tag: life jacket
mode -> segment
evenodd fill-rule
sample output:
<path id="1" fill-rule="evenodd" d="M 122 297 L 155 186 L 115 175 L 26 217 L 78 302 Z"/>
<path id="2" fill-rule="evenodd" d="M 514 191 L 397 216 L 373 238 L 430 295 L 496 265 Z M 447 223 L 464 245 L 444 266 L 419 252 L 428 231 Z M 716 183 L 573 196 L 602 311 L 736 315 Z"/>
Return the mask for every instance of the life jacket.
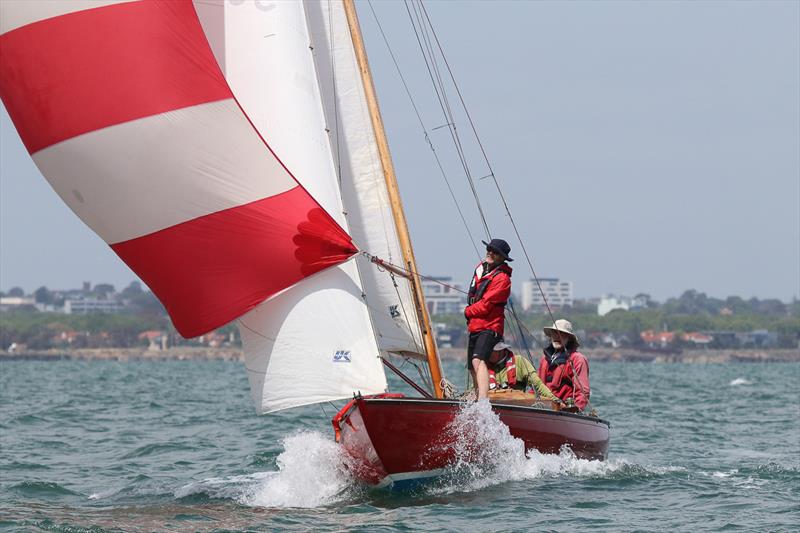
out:
<path id="1" fill-rule="evenodd" d="M 544 381 L 548 388 L 558 397 L 564 399 L 573 396 L 574 390 L 574 385 L 572 378 L 571 366 L 569 363 L 572 353 L 567 354 L 565 349 L 555 354 L 547 354 L 547 371 Z"/>
<path id="2" fill-rule="evenodd" d="M 468 293 L 468 304 L 471 305 L 480 300 L 494 277 L 502 271 L 502 264 L 495 267 L 492 271 L 487 274 L 482 274 L 486 264 L 482 262 L 476 269 Z M 506 306 L 506 302 L 502 302 L 502 306 Z"/>
<path id="3" fill-rule="evenodd" d="M 507 359 L 505 363 L 506 376 L 507 386 L 500 388 L 513 388 L 516 384 L 516 372 L 515 357 L 512 353 Z M 490 368 L 488 369 L 489 377 L 489 389 L 493 390 L 498 387 L 495 374 L 495 371 Z"/>

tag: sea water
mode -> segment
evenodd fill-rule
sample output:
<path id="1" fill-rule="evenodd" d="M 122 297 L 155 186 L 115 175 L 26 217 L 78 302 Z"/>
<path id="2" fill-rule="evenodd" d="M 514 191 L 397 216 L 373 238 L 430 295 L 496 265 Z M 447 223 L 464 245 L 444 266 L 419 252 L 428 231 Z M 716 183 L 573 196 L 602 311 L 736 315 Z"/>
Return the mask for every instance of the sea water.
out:
<path id="1" fill-rule="evenodd" d="M 365 489 L 349 476 L 341 450 L 334 444 L 330 420 L 342 402 L 304 407 L 261 417 L 254 414 L 243 364 L 232 362 L 89 362 L 64 360 L 51 362 L 11 361 L 0 363 L 0 528 L 23 531 L 212 531 L 216 530 L 357 531 L 437 530 L 454 531 L 729 531 L 799 531 L 800 519 L 800 364 L 692 364 L 596 363 L 591 366 L 592 400 L 600 415 L 612 423 L 608 461 L 576 459 L 567 448 L 555 456 L 528 452 L 484 404 L 472 404 L 456 420 L 458 460 L 441 480 L 406 494 Z M 453 382 L 463 383 L 463 362 L 451 362 L 444 368 Z"/>

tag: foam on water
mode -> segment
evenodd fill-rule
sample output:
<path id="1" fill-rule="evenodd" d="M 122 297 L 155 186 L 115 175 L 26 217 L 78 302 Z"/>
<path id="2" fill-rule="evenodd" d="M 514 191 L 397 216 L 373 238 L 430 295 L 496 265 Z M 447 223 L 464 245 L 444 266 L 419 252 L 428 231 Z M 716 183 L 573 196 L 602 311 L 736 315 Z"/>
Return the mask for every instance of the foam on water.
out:
<path id="1" fill-rule="evenodd" d="M 175 491 L 174 496 L 180 498 L 201 494 L 214 498 L 231 499 L 245 505 L 257 507 L 310 508 L 328 505 L 345 499 L 356 490 L 356 484 L 345 468 L 348 459 L 339 446 L 326 435 L 316 432 L 302 432 L 285 438 L 282 443 L 284 450 L 276 459 L 278 470 L 221 478 L 211 478 L 188 484 Z"/>
<path id="2" fill-rule="evenodd" d="M 317 432 L 303 432 L 285 438 L 283 442 L 284 451 L 279 455 L 276 461 L 279 470 L 266 477 L 239 501 L 247 505 L 269 507 L 292 507 L 309 508 L 327 505 L 346 499 L 357 486 L 345 467 L 348 459 L 342 448 L 331 440 L 330 436 Z"/>
<path id="3" fill-rule="evenodd" d="M 751 382 L 744 378 L 737 378 L 733 380 L 732 380 L 729 385 L 732 386 L 749 385 L 752 383 Z"/>
<path id="4" fill-rule="evenodd" d="M 473 491 L 511 481 L 530 480 L 549 477 L 573 476 L 578 477 L 608 477 L 616 474 L 629 475 L 661 475 L 684 469 L 680 467 L 642 467 L 621 459 L 603 461 L 580 459 L 567 447 L 563 447 L 558 454 L 544 454 L 535 450 L 525 451 L 523 441 L 512 436 L 509 429 L 492 409 L 489 403 L 481 401 L 466 406 L 457 416 L 448 430 L 453 433 L 456 458 L 450 471 L 445 475 L 443 483 L 431 489 L 434 493 L 447 493 L 455 491 Z"/>

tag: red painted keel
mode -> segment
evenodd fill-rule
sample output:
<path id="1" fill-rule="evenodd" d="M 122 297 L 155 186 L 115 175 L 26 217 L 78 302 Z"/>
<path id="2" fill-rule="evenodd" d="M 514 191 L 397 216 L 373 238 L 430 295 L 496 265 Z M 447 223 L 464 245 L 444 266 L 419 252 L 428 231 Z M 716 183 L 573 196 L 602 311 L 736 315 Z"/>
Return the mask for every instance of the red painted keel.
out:
<path id="1" fill-rule="evenodd" d="M 337 440 L 354 460 L 355 477 L 368 484 L 381 486 L 408 480 L 437 476 L 454 460 L 454 451 L 446 429 L 465 403 L 453 400 L 406 398 L 396 394 L 354 398 L 333 419 Z M 558 453 L 564 445 L 568 445 L 578 458 L 604 460 L 607 456 L 609 437 L 609 423 L 600 419 L 578 414 L 524 406 L 493 404 L 492 408 L 509 428 L 511 435 L 522 440 L 527 450 L 535 449 L 543 453 Z"/>

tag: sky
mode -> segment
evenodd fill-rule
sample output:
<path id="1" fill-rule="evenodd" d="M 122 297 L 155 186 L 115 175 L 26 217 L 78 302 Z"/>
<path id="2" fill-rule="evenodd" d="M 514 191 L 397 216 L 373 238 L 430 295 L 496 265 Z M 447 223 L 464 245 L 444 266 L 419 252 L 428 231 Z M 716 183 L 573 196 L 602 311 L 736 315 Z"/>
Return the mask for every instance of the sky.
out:
<path id="1" fill-rule="evenodd" d="M 525 2 L 429 2 L 425 3 L 537 276 L 572 280 L 576 298 L 645 292 L 660 302 L 691 288 L 716 297 L 738 296 L 789 300 L 800 295 L 800 2 Z M 445 124 L 402 2 L 372 2 L 474 237 L 471 243 L 367 5 L 359 3 L 359 13 L 420 271 L 428 275 L 445 275 L 465 284 L 477 261 L 475 249 L 485 235 L 463 171 L 456 160 Z M 84 281 L 113 283 L 119 290 L 137 277 L 67 208 L 35 168 L 3 108 L 0 117 L 0 289 L 75 288 Z M 476 179 L 476 187 L 492 234 L 511 243 L 515 284 L 531 277 L 530 269 L 491 179 Z M 489 174 L 463 113 L 456 113 L 456 127 L 464 140 L 474 178 Z"/>

